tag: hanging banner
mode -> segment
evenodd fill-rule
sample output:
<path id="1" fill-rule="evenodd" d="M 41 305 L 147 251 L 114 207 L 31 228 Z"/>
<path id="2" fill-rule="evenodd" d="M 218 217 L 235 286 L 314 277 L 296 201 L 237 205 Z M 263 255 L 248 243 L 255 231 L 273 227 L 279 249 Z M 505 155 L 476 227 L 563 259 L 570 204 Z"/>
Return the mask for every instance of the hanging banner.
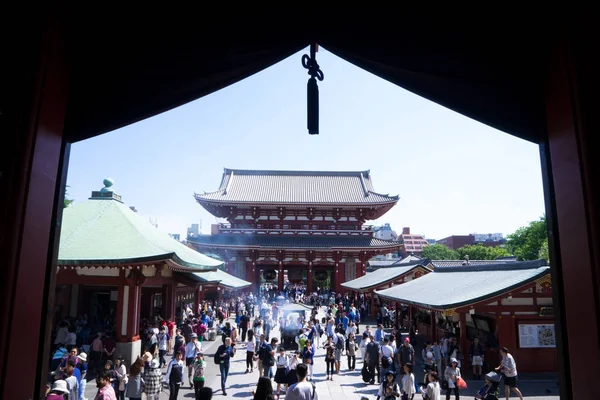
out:
<path id="1" fill-rule="evenodd" d="M 519 342 L 521 348 L 555 348 L 556 346 L 555 328 L 553 324 L 519 324 Z"/>

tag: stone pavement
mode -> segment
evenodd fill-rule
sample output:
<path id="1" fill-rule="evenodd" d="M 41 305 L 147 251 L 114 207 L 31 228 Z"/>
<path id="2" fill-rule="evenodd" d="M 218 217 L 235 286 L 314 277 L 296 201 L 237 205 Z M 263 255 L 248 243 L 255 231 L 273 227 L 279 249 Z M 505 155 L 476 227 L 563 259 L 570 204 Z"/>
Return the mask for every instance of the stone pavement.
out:
<path id="1" fill-rule="evenodd" d="M 347 368 L 346 358 L 342 356 L 341 374 L 334 376 L 334 381 L 325 381 L 325 372 L 324 349 L 319 349 L 315 358 L 314 373 L 313 381 L 316 386 L 319 400 L 359 400 L 364 396 L 371 400 L 375 400 L 377 396 L 378 386 L 365 384 L 362 380 L 360 373 L 362 366 L 362 360 L 357 358 L 356 371 L 350 373 Z M 251 373 L 245 374 L 245 345 L 238 345 L 237 355 L 232 363 L 227 383 L 227 397 L 252 399 L 251 391 L 256 385 L 258 378 L 258 369 Z M 552 380 L 523 380 L 518 384 L 526 400 L 558 400 L 559 396 L 556 381 Z M 212 356 L 221 342 L 219 337 L 215 342 L 203 342 L 207 364 L 206 385 L 214 390 L 214 400 L 225 398 L 220 389 L 220 376 L 218 366 L 213 363 Z M 460 392 L 462 399 L 473 399 L 476 392 L 482 385 L 482 381 L 467 381 L 469 388 Z M 187 385 L 180 389 L 178 399 L 194 399 L 194 392 Z M 86 395 L 88 399 L 93 399 L 96 391 L 94 381 L 87 386 Z M 165 388 L 160 398 L 165 400 L 169 399 L 167 387 Z M 415 370 L 417 378 L 422 380 L 422 373 L 418 367 Z M 273 330 L 272 335 L 278 337 L 278 330 Z M 417 394 L 414 399 L 421 400 L 421 395 Z M 284 400 L 284 395 L 280 395 L 280 400 Z M 184 377 L 186 384 L 188 376 Z M 275 390 L 277 385 L 273 382 Z M 513 395 L 511 398 L 518 398 Z"/>

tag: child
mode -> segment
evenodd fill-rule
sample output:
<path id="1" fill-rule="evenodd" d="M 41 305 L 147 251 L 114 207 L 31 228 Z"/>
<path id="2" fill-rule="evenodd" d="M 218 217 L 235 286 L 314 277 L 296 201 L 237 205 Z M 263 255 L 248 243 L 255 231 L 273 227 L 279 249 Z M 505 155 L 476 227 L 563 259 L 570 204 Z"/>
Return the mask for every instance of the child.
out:
<path id="1" fill-rule="evenodd" d="M 282 345 L 279 350 L 280 353 L 277 358 L 276 363 L 276 372 L 274 380 L 277 384 L 277 390 L 276 388 L 277 393 L 280 393 L 280 388 L 282 384 L 285 386 L 287 385 L 287 373 L 286 369 L 288 368 L 289 364 L 288 358 Z"/>
<path id="2" fill-rule="evenodd" d="M 204 387 L 205 379 L 205 369 L 206 363 L 203 358 L 203 353 L 199 352 L 194 363 L 194 372 L 193 381 L 195 392 L 195 396 L 196 400 L 199 400 L 200 398 L 201 389 Z"/>
<path id="3" fill-rule="evenodd" d="M 485 385 L 476 393 L 475 399 L 486 400 L 497 400 L 500 394 L 499 387 L 499 382 L 500 376 L 494 372 L 489 372 L 485 377 Z"/>
<path id="4" fill-rule="evenodd" d="M 115 393 L 118 393 L 118 380 L 116 372 L 113 368 L 113 364 L 111 360 L 106 360 L 105 363 L 104 369 L 106 372 L 107 370 L 110 377 L 110 383 L 114 389 Z"/>

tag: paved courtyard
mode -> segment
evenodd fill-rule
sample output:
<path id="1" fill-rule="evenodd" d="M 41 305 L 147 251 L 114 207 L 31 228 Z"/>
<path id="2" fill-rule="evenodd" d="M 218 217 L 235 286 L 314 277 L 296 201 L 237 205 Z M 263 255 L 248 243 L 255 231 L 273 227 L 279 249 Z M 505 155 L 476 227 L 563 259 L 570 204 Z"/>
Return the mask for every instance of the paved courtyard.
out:
<path id="1" fill-rule="evenodd" d="M 360 372 L 362 365 L 362 359 L 357 359 L 356 371 L 348 372 L 345 356 L 342 360 L 342 370 L 340 375 L 335 375 L 333 381 L 325 381 L 325 371 L 324 350 L 320 349 L 315 357 L 314 376 L 313 381 L 316 385 L 318 395 L 320 400 L 359 400 L 364 396 L 371 400 L 376 400 L 378 385 L 366 385 L 361 379 Z M 257 369 L 251 374 L 245 374 L 245 346 L 239 346 L 236 358 L 232 362 L 227 384 L 227 397 L 252 399 L 251 391 L 255 386 L 258 379 Z M 557 382 L 552 380 L 521 380 L 519 386 L 526 400 L 559 400 Z M 214 390 L 214 399 L 225 398 L 220 389 L 220 378 L 218 366 L 213 363 L 212 356 L 221 342 L 219 340 L 215 342 L 204 342 L 204 350 L 207 363 L 206 385 Z M 467 381 L 469 388 L 461 392 L 461 398 L 472 399 L 477 391 L 482 385 L 481 381 Z M 194 393 L 188 385 L 180 389 L 178 399 L 194 399 Z M 85 393 L 88 399 L 93 399 L 96 391 L 94 382 L 90 382 Z M 168 388 L 165 387 L 160 399 L 168 399 Z M 422 375 L 418 373 L 419 368 L 416 367 L 417 377 L 422 379 Z M 414 400 L 421 400 L 421 395 L 417 394 Z M 275 330 L 272 335 L 278 336 L 279 332 Z M 280 399 L 284 400 L 284 395 L 280 395 Z M 184 382 L 188 384 L 187 375 Z M 501 389 L 501 399 L 504 394 Z M 513 395 L 511 398 L 518 398 Z"/>

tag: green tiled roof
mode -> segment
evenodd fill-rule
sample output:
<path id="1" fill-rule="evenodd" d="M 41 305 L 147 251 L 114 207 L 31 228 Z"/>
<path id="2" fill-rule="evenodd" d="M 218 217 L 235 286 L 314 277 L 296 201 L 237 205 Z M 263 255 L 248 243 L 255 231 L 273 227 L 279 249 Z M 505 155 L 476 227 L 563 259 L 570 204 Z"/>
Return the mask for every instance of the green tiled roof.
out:
<path id="1" fill-rule="evenodd" d="M 193 273 L 193 275 L 203 282 L 217 282 L 221 285 L 233 289 L 239 289 L 247 287 L 251 285 L 251 282 L 246 281 L 219 269 L 215 271 Z"/>
<path id="2" fill-rule="evenodd" d="M 476 304 L 509 292 L 536 280 L 551 272 L 545 260 L 523 262 L 501 263 L 482 265 L 436 267 L 432 272 L 412 281 L 383 290 L 376 290 L 375 293 L 382 298 L 393 301 L 441 311 Z"/>
<path id="3" fill-rule="evenodd" d="M 424 268 L 430 270 L 426 267 L 427 263 L 420 260 L 404 264 L 401 266 L 376 269 L 374 272 L 370 272 L 365 275 L 350 281 L 340 284 L 344 287 L 356 291 L 369 291 L 372 289 L 385 284 L 390 283 L 404 275 L 409 273 L 418 268 Z"/>
<path id="4" fill-rule="evenodd" d="M 170 237 L 170 236 L 151 225 L 148 220 L 139 215 L 120 202 L 112 199 L 93 199 L 73 204 L 64 210 L 62 224 L 58 261 L 58 265 L 122 264 L 170 260 L 181 266 L 183 270 L 214 270 L 224 262 L 203 255 Z"/>

